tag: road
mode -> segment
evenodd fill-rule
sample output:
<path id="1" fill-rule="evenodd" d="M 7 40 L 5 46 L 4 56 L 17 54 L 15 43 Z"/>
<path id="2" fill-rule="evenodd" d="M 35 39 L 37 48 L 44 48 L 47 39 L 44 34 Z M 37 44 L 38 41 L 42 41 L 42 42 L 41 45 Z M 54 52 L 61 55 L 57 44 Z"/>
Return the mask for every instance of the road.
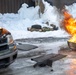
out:
<path id="1" fill-rule="evenodd" d="M 38 46 L 38 48 L 31 50 L 27 51 L 29 52 L 25 51 L 22 51 L 22 55 L 24 55 L 20 57 L 19 55 L 21 54 L 18 54 L 18 56 L 17 60 L 13 63 L 7 68 L 5 69 L 1 69 L 0 71 L 0 75 L 51 75 L 49 74 L 54 75 L 76 75 L 76 62 L 75 64 L 76 60 L 76 55 L 75 57 L 76 53 L 75 52 L 70 53 L 70 56 L 68 51 L 67 53 L 68 55 L 67 57 L 57 61 L 53 63 L 53 67 L 54 71 L 52 72 L 51 73 L 51 68 L 49 66 L 43 67 L 42 68 L 38 67 L 34 68 L 33 65 L 37 62 L 31 61 L 31 58 L 34 56 L 38 56 L 40 52 L 40 55 L 47 53 L 58 53 L 58 50 L 61 50 L 59 49 L 68 45 L 66 43 L 67 39 L 61 38 L 63 39 L 49 38 L 40 38 L 38 39 L 32 39 L 32 40 L 30 39 L 16 40 L 16 43 L 27 43 L 32 44 Z M 25 55 L 27 54 L 28 52 L 30 56 L 29 57 Z M 36 52 L 38 52 L 39 51 L 38 55 Z M 20 53 L 20 50 L 19 51 Z M 74 56 L 73 54 L 74 53 Z"/>

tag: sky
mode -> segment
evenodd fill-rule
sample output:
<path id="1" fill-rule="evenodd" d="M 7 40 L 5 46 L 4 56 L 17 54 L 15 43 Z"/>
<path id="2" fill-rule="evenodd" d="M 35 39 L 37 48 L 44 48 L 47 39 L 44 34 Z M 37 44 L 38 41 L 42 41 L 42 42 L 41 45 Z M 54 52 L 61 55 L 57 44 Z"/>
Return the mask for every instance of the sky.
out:
<path id="1" fill-rule="evenodd" d="M 19 12 L 15 14 L 13 13 L 9 13 L 1 14 L 0 12 L 0 26 L 6 29 L 11 32 L 11 35 L 12 33 L 14 39 L 26 38 L 30 38 L 45 37 L 67 37 L 70 35 L 66 33 L 68 32 L 66 32 L 62 29 L 60 27 L 60 23 L 61 19 L 60 19 L 56 10 L 55 6 L 51 6 L 49 3 L 45 2 L 44 3 L 45 7 L 44 14 L 41 14 L 40 13 L 41 17 L 39 17 L 38 12 L 39 6 L 33 7 L 29 7 L 28 9 L 28 5 L 26 3 L 22 4 L 21 8 L 17 11 Z M 50 26 L 45 24 L 48 20 L 49 24 L 55 24 L 58 28 L 59 26 L 59 30 L 55 31 L 42 32 L 38 32 L 34 31 L 34 32 L 27 31 L 27 28 L 33 26 L 31 25 L 38 24 L 42 26 L 42 27 L 46 26 Z M 76 15 L 76 10 L 72 10 L 76 8 L 76 4 L 74 3 L 73 5 L 67 6 L 66 5 L 66 10 L 67 8 L 69 12 L 75 19 Z"/>

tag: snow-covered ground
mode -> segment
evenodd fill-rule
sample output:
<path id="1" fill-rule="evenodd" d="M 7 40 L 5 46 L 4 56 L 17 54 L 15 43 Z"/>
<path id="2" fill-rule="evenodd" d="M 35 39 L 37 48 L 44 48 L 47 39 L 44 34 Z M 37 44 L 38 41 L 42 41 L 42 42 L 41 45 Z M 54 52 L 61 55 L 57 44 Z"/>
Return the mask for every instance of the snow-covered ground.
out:
<path id="1" fill-rule="evenodd" d="M 50 43 L 52 42 L 48 43 L 40 43 L 34 44 L 33 42 L 33 44 L 38 46 L 38 48 L 28 51 L 24 51 L 20 52 L 20 56 L 22 53 L 23 57 L 17 59 L 14 63 L 9 66 L 9 68 L 5 69 L 3 69 L 2 73 L 0 69 L 0 75 L 51 75 L 49 74 L 54 75 L 76 75 L 76 52 L 72 52 L 69 54 L 69 52 L 65 52 L 68 54 L 68 56 L 64 58 L 57 61 L 53 62 L 53 67 L 52 67 L 54 71 L 51 72 L 51 67 L 48 66 L 44 67 L 40 68 L 42 67 L 38 67 L 34 68 L 33 65 L 37 62 L 31 61 L 31 57 L 25 58 L 28 56 L 33 55 L 31 56 L 35 55 L 36 52 L 36 55 L 38 51 L 44 51 L 42 52 L 47 51 L 45 52 L 49 54 L 50 53 L 59 53 L 60 46 L 61 47 L 66 47 L 67 45 L 65 41 L 60 41 L 62 40 L 55 42 Z"/>
<path id="2" fill-rule="evenodd" d="M 44 1 L 45 7 L 45 9 L 44 14 L 41 14 L 41 18 L 39 18 L 38 11 L 39 7 L 38 6 L 34 7 L 29 7 L 28 9 L 28 5 L 24 3 L 23 5 L 22 3 L 22 7 L 19 9 L 17 14 L 12 13 L 8 14 L 10 13 L 0 14 L 0 26 L 5 28 L 11 32 L 13 36 L 14 39 L 25 38 L 30 38 L 34 37 L 32 38 L 41 37 L 52 37 L 50 36 L 57 37 L 65 37 L 69 35 L 64 31 L 65 30 L 60 29 L 60 23 L 59 25 L 60 21 L 60 20 L 57 12 L 55 7 L 50 5 L 49 3 L 45 2 Z M 31 27 L 31 25 L 35 24 L 39 24 L 43 26 L 48 26 L 45 24 L 48 20 L 49 24 L 54 24 L 59 27 L 59 30 L 55 31 L 43 32 L 33 32 L 27 31 L 27 27 Z M 71 13 L 75 19 L 76 15 L 76 10 L 73 10 L 76 8 L 76 4 L 74 2 L 74 4 L 67 7 L 66 5 L 66 7 L 69 11 L 69 13 Z"/>

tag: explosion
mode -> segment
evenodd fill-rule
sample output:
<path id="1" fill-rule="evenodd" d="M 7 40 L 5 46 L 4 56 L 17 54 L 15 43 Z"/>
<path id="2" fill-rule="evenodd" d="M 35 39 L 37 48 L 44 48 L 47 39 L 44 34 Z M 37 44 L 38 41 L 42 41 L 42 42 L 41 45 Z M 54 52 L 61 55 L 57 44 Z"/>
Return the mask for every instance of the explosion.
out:
<path id="1" fill-rule="evenodd" d="M 64 11 L 63 14 L 64 18 L 62 22 L 62 24 L 66 32 L 67 31 L 71 36 L 72 34 L 72 38 L 68 41 L 70 42 L 72 42 L 76 43 L 76 19 L 74 18 L 72 18 L 74 17 L 67 12 L 69 11 Z"/>

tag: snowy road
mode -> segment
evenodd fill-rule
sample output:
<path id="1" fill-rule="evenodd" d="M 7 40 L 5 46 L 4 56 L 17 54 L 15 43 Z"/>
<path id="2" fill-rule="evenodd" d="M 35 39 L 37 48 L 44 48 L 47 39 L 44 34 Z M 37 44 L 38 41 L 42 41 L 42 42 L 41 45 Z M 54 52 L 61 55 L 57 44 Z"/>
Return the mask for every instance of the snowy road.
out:
<path id="1" fill-rule="evenodd" d="M 4 71 L 0 73 L 0 75 L 51 75 L 49 74 L 54 75 L 76 75 L 76 64 L 74 64 L 67 61 L 70 61 L 70 59 L 66 60 L 67 59 L 56 61 L 57 62 L 53 63 L 53 67 L 54 71 L 52 72 L 50 71 L 50 67 L 46 66 L 48 67 L 39 68 L 41 67 L 33 68 L 33 66 L 32 66 L 35 62 L 30 61 L 30 59 L 22 58 L 24 59 L 17 59 L 13 64 L 9 66 L 10 67 L 4 70 Z M 73 60 L 72 58 L 71 60 Z M 76 60 L 75 59 L 75 61 L 76 61 Z"/>
<path id="2" fill-rule="evenodd" d="M 53 72 L 49 71 L 52 69 L 48 66 L 40 68 L 40 67 L 33 68 L 35 67 L 32 66 L 36 63 L 35 62 L 30 60 L 31 58 L 32 57 L 28 57 L 24 58 L 26 57 L 17 58 L 17 60 L 7 68 L 5 69 L 1 69 L 0 71 L 0 75 L 51 75 L 49 74 L 54 75 L 76 75 L 76 61 L 75 57 L 76 59 L 75 53 L 76 55 L 75 51 L 73 56 L 73 51 L 69 56 L 69 53 L 67 57 L 57 61 L 53 63 L 53 67 L 54 71 Z M 51 42 L 53 40 L 48 41 L 46 40 L 45 42 L 41 41 L 44 39 L 39 40 L 41 39 L 35 39 L 34 41 L 30 41 L 29 43 L 29 40 L 21 41 L 16 41 L 17 43 L 20 42 L 25 43 L 23 42 L 33 44 L 38 46 L 38 48 L 28 51 L 29 53 L 33 51 L 39 51 L 37 50 L 42 51 L 46 53 L 58 53 L 60 48 L 63 47 L 67 47 L 66 40 L 68 39 L 63 40 L 65 39 L 59 39 L 61 40 L 55 39 L 53 41 L 55 42 Z M 26 54 L 28 53 L 26 51 L 22 51 L 23 55 Z M 49 39 L 51 39 L 50 37 Z M 32 43 L 33 42 L 35 43 Z"/>

